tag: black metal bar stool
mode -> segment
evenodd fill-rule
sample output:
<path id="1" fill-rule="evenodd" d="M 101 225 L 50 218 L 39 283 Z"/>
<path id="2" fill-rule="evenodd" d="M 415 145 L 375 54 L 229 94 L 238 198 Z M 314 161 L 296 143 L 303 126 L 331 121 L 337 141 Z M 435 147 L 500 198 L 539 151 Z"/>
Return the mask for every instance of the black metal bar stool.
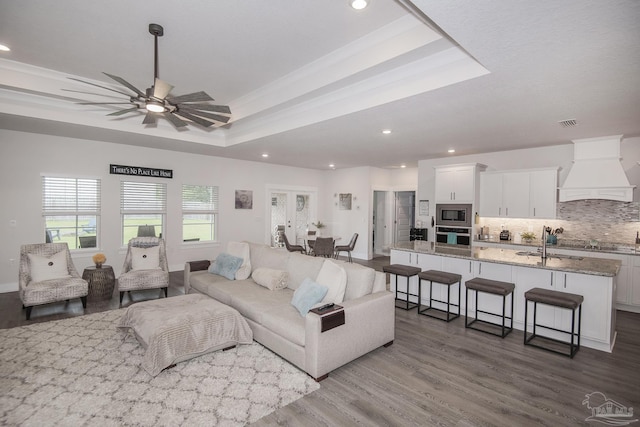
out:
<path id="1" fill-rule="evenodd" d="M 396 307 L 406 310 L 410 310 L 418 306 L 418 304 L 410 301 L 410 296 L 418 297 L 418 294 L 411 294 L 409 286 L 410 284 L 410 278 L 417 275 L 421 272 L 421 268 L 397 264 L 391 264 L 391 265 L 383 267 L 383 272 L 395 275 L 395 293 Z M 407 285 L 406 292 L 400 291 L 398 289 L 398 276 L 406 277 L 407 281 Z M 399 298 L 397 294 L 404 294 L 406 298 Z M 399 306 L 396 302 L 400 302 L 403 303 Z"/>
<path id="2" fill-rule="evenodd" d="M 573 358 L 580 347 L 581 315 L 581 305 L 584 299 L 582 295 L 568 293 L 548 289 L 534 288 L 525 293 L 524 344 L 536 347 Z M 572 311 L 572 318 L 571 331 L 541 325 L 536 323 L 537 309 L 537 304 L 542 304 L 567 309 Z M 569 354 L 531 342 L 536 336 L 554 342 L 569 345 Z M 563 333 L 570 335 L 571 340 L 568 342 L 542 335 L 536 334 L 536 327 Z M 534 302 L 533 327 L 533 331 L 531 335 L 527 337 L 528 309 L 529 302 Z M 576 315 L 576 309 L 578 309 L 578 318 L 577 333 L 575 329 Z"/>
<path id="3" fill-rule="evenodd" d="M 448 322 L 460 316 L 461 286 L 461 275 L 437 270 L 427 270 L 418 274 L 419 280 L 418 290 L 419 294 L 418 313 L 441 320 Z M 433 299 L 433 283 L 445 285 L 447 288 L 447 301 Z M 422 302 L 422 280 L 429 281 L 429 306 L 423 309 Z M 457 304 L 451 303 L 451 286 L 458 283 L 458 293 Z M 446 304 L 446 310 L 433 307 L 433 302 Z M 446 313 L 446 318 L 430 313 L 429 310 L 442 313 Z M 451 307 L 457 307 L 457 313 L 451 312 Z"/>
<path id="4" fill-rule="evenodd" d="M 482 278 L 475 278 L 465 282 L 466 289 L 465 302 L 465 327 L 498 336 L 503 338 L 511 332 L 513 328 L 513 319 L 514 297 L 513 292 L 515 287 L 514 283 L 500 281 Z M 481 310 L 478 309 L 478 293 L 482 292 L 502 296 L 502 313 L 498 314 Z M 475 318 L 469 323 L 468 308 L 468 298 L 470 289 L 475 291 Z M 484 329 L 472 326 L 475 322 L 501 327 L 501 333 L 497 333 Z M 497 317 L 501 317 L 501 323 L 496 323 L 484 320 L 478 319 L 478 313 L 481 313 Z M 510 312 L 511 316 L 506 316 L 506 296 L 511 294 L 511 308 Z M 506 319 L 510 319 L 510 325 L 506 327 Z"/>

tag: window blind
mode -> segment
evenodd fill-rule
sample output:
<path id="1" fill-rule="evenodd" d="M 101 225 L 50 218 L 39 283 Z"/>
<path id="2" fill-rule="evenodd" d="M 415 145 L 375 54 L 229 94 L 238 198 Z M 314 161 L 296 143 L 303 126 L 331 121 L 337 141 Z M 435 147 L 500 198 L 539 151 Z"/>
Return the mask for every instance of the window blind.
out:
<path id="1" fill-rule="evenodd" d="M 100 179 L 94 179 L 66 178 L 42 176 L 43 196 L 43 215 L 78 214 L 99 214 L 100 210 Z"/>
<path id="2" fill-rule="evenodd" d="M 166 184 L 145 182 L 140 182 L 122 181 L 121 186 L 121 213 L 125 214 L 144 213 L 165 213 L 166 209 L 167 189 Z"/>
<path id="3" fill-rule="evenodd" d="M 184 184 L 182 190 L 182 210 L 185 212 L 216 212 L 218 209 L 218 186 L 212 186 L 192 185 Z"/>

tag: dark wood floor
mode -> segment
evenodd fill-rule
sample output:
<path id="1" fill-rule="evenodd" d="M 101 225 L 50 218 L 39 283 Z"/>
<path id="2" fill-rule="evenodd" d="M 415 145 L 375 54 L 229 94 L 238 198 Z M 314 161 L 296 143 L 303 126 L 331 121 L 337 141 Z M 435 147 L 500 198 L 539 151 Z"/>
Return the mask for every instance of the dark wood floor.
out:
<path id="1" fill-rule="evenodd" d="M 618 311 L 618 334 L 615 349 L 611 354 L 584 348 L 572 359 L 522 345 L 522 332 L 515 331 L 503 339 L 464 328 L 464 318 L 459 318 L 448 324 L 410 311 L 396 310 L 396 338 L 393 346 L 378 349 L 334 371 L 322 382 L 320 389 L 258 421 L 255 426 L 341 426 L 360 425 L 391 426 L 539 426 L 605 425 L 585 420 L 592 412 L 582 403 L 588 393 L 600 392 L 610 399 L 626 407 L 640 408 L 640 315 Z M 30 323 L 25 321 L 17 293 L 0 294 L 0 329 L 83 314 L 80 302 L 63 303 L 34 309 Z M 118 300 L 116 294 L 110 301 L 101 303 L 89 302 L 86 313 L 118 308 Z M 171 276 L 170 296 L 183 294 L 182 272 L 173 272 Z M 160 292 L 152 291 L 144 294 L 134 294 L 134 299 L 156 298 Z M 388 261 L 388 257 L 368 263 L 378 270 Z M 123 305 L 130 304 L 126 296 Z"/>

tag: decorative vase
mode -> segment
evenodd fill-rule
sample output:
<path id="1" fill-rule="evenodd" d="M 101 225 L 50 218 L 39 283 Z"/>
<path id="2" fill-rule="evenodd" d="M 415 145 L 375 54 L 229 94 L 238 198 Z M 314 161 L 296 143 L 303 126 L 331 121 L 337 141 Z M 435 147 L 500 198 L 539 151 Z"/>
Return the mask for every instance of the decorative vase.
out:
<path id="1" fill-rule="evenodd" d="M 553 235 L 548 235 L 547 240 L 547 244 L 554 245 L 558 244 L 557 243 L 557 236 Z"/>

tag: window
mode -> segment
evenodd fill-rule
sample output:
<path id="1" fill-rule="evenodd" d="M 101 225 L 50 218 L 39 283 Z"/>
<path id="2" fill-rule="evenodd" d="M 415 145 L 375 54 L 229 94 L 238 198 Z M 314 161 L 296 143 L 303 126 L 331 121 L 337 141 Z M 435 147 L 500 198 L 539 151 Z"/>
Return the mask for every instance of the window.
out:
<path id="1" fill-rule="evenodd" d="M 97 247 L 97 240 L 100 212 L 100 179 L 67 178 L 42 176 L 43 196 L 43 214 L 45 226 L 44 234 L 45 242 L 67 242 L 69 249 Z"/>
<path id="2" fill-rule="evenodd" d="M 166 197 L 167 191 L 166 184 L 147 182 L 138 182 L 122 181 L 121 186 L 122 244 L 127 245 L 131 238 L 141 236 L 155 236 L 162 237 L 164 220 L 166 213 Z"/>
<path id="3" fill-rule="evenodd" d="M 183 239 L 185 242 L 190 241 L 215 241 L 217 237 L 216 229 L 218 208 L 218 186 L 188 185 L 184 184 L 182 190 L 183 231 Z"/>

